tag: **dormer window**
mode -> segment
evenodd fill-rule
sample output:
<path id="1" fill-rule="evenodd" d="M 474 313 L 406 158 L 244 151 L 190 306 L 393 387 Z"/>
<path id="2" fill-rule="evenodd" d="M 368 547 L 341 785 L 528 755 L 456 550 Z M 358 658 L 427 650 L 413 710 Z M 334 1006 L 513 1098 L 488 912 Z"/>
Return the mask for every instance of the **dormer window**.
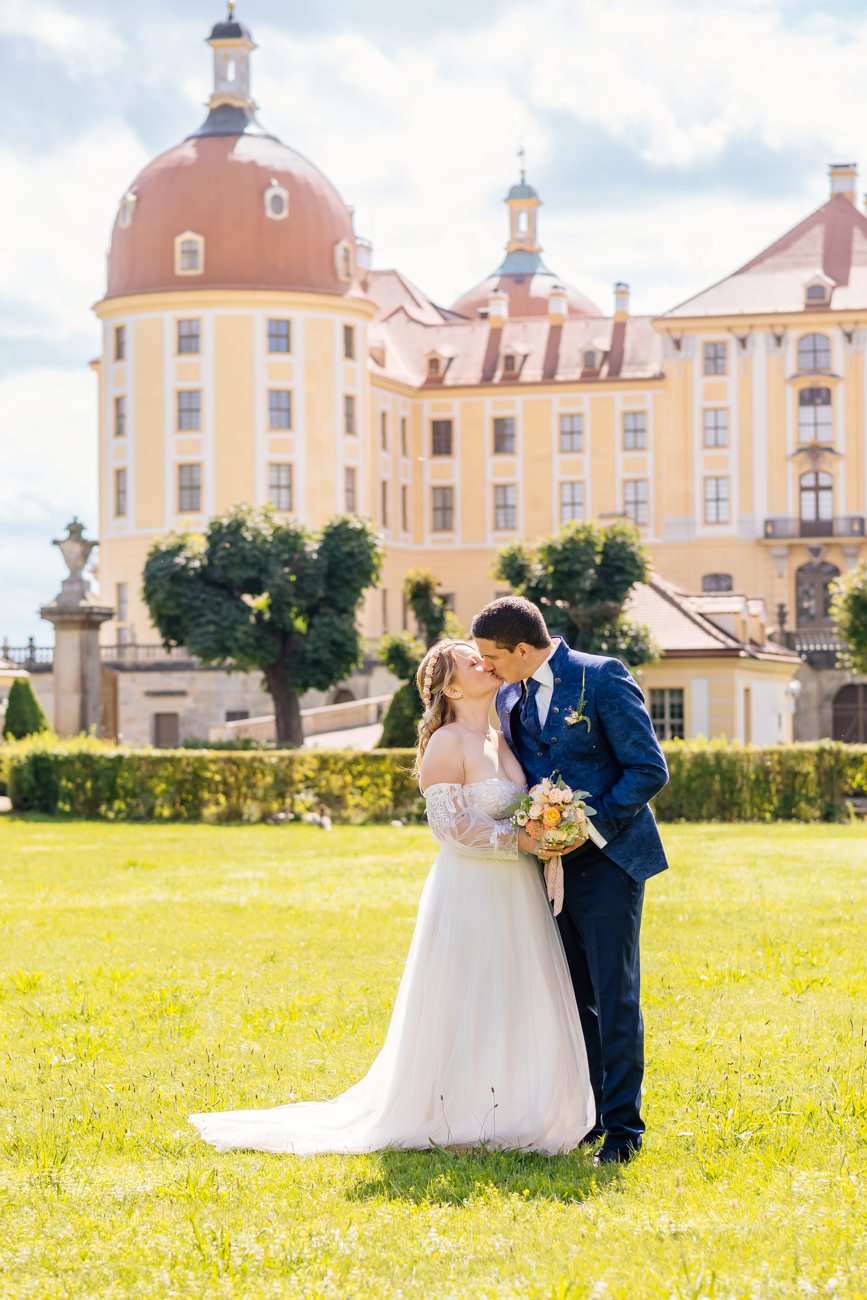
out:
<path id="1" fill-rule="evenodd" d="M 202 274 L 204 267 L 204 237 L 189 230 L 175 237 L 175 275 L 191 275 Z"/>
<path id="2" fill-rule="evenodd" d="M 132 220 L 136 198 L 135 194 L 129 190 L 123 197 L 120 202 L 118 213 L 118 225 L 122 228 L 128 228 Z"/>
<path id="3" fill-rule="evenodd" d="M 287 189 L 273 180 L 264 195 L 265 215 L 272 220 L 282 220 L 288 216 L 289 206 L 289 195 Z"/>
<path id="4" fill-rule="evenodd" d="M 583 351 L 582 358 L 583 369 L 588 370 L 594 370 L 598 367 L 599 355 L 595 349 L 587 349 Z"/>
<path id="5" fill-rule="evenodd" d="M 438 378 L 441 372 L 440 367 L 440 359 L 436 356 L 432 356 L 428 358 L 427 367 L 427 373 L 429 378 Z"/>
<path id="6" fill-rule="evenodd" d="M 516 356 L 512 353 L 505 353 L 503 360 L 503 374 L 513 375 L 517 373 L 518 365 Z"/>
<path id="7" fill-rule="evenodd" d="M 829 305 L 834 282 L 822 274 L 817 274 L 807 281 L 804 288 L 804 295 L 805 307 L 819 307 Z"/>
<path id="8" fill-rule="evenodd" d="M 338 278 L 346 282 L 352 281 L 352 249 L 349 240 L 340 240 L 335 247 L 335 268 Z"/>

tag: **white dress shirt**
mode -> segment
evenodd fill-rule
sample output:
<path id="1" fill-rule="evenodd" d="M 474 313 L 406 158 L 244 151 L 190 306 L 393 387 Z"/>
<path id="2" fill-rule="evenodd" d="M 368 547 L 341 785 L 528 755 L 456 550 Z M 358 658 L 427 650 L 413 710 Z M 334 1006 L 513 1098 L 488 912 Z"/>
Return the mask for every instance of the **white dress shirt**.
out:
<path id="1" fill-rule="evenodd" d="M 550 660 L 559 647 L 560 638 L 555 638 L 549 654 L 540 666 L 531 676 L 540 683 L 535 698 L 539 727 L 544 729 L 553 695 L 554 683 L 553 671 L 550 665 Z"/>

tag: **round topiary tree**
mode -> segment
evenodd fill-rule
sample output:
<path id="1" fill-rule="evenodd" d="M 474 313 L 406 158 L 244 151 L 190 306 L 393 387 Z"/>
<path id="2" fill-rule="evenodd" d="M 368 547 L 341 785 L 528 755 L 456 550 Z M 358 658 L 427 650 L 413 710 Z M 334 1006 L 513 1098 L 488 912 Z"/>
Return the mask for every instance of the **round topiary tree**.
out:
<path id="1" fill-rule="evenodd" d="M 25 678 L 16 678 L 10 689 L 3 727 L 3 736 L 7 739 L 21 739 L 34 734 L 51 731 L 51 727 L 29 680 Z"/>

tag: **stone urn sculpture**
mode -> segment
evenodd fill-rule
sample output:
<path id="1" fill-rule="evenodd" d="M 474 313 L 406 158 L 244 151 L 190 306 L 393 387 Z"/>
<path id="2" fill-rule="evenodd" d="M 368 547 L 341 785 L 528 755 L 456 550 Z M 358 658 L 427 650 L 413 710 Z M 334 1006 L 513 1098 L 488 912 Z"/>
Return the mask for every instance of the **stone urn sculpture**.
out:
<path id="1" fill-rule="evenodd" d="M 55 627 L 54 672 L 54 727 L 59 736 L 72 736 L 100 729 L 100 672 L 99 627 L 114 615 L 114 608 L 95 602 L 84 570 L 91 554 L 98 542 L 84 537 L 84 526 L 76 517 L 67 526 L 67 536 L 53 541 L 64 557 L 69 572 L 54 600 L 40 609 L 40 615 Z"/>

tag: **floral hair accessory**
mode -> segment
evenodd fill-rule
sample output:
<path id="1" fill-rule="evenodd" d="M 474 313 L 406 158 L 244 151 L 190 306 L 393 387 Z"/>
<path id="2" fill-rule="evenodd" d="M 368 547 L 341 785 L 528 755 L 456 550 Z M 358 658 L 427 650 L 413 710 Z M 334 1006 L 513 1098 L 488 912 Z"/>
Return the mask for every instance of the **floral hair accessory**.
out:
<path id="1" fill-rule="evenodd" d="M 440 652 L 436 652 L 431 656 L 426 669 L 422 689 L 422 702 L 425 709 L 430 708 L 431 702 L 431 685 L 433 672 L 440 656 Z"/>

